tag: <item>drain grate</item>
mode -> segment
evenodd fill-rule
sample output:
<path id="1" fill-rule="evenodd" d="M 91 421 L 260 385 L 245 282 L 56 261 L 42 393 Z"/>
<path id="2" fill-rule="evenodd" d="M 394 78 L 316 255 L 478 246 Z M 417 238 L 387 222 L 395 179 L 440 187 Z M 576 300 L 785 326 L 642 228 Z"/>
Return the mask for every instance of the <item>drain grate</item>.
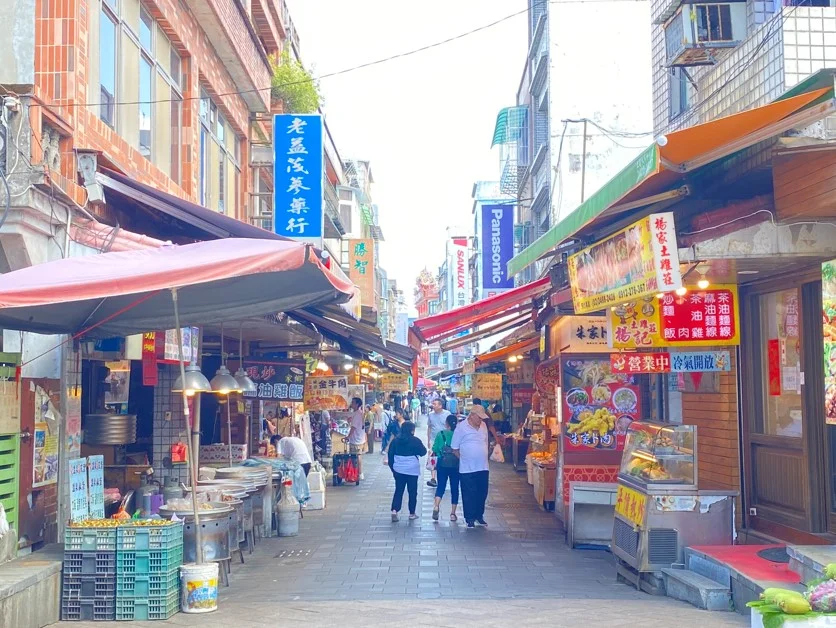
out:
<path id="1" fill-rule="evenodd" d="M 312 552 L 310 549 L 296 549 L 294 550 L 283 550 L 274 556 L 274 558 L 285 561 L 289 564 L 296 562 L 300 562 L 309 557 Z"/>

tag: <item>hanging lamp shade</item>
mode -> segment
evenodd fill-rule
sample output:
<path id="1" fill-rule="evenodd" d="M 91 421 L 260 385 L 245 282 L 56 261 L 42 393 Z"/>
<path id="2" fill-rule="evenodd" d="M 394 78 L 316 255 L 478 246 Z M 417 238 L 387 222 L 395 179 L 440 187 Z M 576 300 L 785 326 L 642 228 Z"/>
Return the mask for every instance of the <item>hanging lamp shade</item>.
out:
<path id="1" fill-rule="evenodd" d="M 179 393 L 185 391 L 188 396 L 192 396 L 197 393 L 208 392 L 212 392 L 212 387 L 210 382 L 201 371 L 199 366 L 195 364 L 191 364 L 185 367 L 185 384 L 182 377 L 177 377 L 172 391 Z"/>
<path id="2" fill-rule="evenodd" d="M 242 367 L 239 367 L 234 376 L 239 388 L 242 393 L 257 392 L 257 385 L 246 373 Z"/>
<path id="3" fill-rule="evenodd" d="M 227 395 L 234 392 L 241 392 L 241 388 L 239 384 L 229 371 L 225 364 L 222 364 L 218 369 L 215 375 L 210 382 L 212 391 L 222 395 Z"/>

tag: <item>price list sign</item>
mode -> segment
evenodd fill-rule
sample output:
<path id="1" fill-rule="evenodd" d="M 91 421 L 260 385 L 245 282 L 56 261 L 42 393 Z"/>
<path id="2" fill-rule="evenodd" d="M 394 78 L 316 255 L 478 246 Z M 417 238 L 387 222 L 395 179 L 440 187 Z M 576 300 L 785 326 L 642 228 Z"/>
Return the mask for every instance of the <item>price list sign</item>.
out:
<path id="1" fill-rule="evenodd" d="M 668 345 L 678 345 L 713 344 L 718 345 L 737 344 L 739 321 L 736 299 L 736 290 L 726 289 L 709 290 L 689 292 L 682 296 L 666 293 L 661 301 L 661 319 L 662 336 Z"/>
<path id="2" fill-rule="evenodd" d="M 71 522 L 78 522 L 86 520 L 89 516 L 88 495 L 88 479 L 87 458 L 69 459 L 70 498 L 71 516 Z"/>
<path id="3" fill-rule="evenodd" d="M 104 498 L 104 457 L 100 455 L 88 457 L 88 476 L 89 498 L 89 516 L 93 519 L 105 519 Z"/>

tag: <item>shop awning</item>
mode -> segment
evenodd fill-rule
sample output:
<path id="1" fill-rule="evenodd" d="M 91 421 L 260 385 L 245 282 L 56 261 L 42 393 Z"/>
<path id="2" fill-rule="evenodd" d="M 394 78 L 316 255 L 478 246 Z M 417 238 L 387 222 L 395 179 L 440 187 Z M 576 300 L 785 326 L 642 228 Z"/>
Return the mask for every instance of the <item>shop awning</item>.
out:
<path id="1" fill-rule="evenodd" d="M 513 355 L 524 354 L 539 347 L 539 338 L 531 338 L 513 344 L 494 351 L 487 352 L 476 356 L 476 361 L 478 366 L 482 366 L 490 363 L 504 360 Z"/>
<path id="2" fill-rule="evenodd" d="M 311 326 L 324 336 L 340 344 L 341 348 L 348 353 L 357 352 L 370 356 L 378 354 L 391 366 L 408 371 L 417 355 L 417 351 L 410 347 L 382 339 L 378 328 L 365 322 L 354 320 L 338 309 L 330 308 L 311 308 L 304 310 L 295 310 L 288 313 L 293 319 Z"/>
<path id="3" fill-rule="evenodd" d="M 171 290 L 177 288 L 181 325 L 201 326 L 228 321 L 238 321 L 258 316 L 316 305 L 331 304 L 347 300 L 354 290 L 353 284 L 342 280 L 325 268 L 311 246 L 299 242 L 230 238 L 192 244 L 57 260 L 4 274 L 0 283 L 0 327 L 41 333 L 99 337 L 127 336 L 151 330 L 176 328 Z"/>
<path id="4" fill-rule="evenodd" d="M 432 316 L 416 320 L 411 326 L 423 343 L 429 344 L 446 338 L 450 338 L 460 333 L 513 314 L 523 314 L 525 310 L 530 312 L 534 299 L 543 295 L 550 289 L 551 280 L 547 277 L 494 296 Z"/>
<path id="5" fill-rule="evenodd" d="M 686 194 L 687 190 L 680 189 L 684 174 L 793 128 L 808 125 L 825 117 L 836 110 L 832 86 L 811 90 L 767 105 L 667 134 L 664 147 L 657 142 L 647 148 L 607 183 L 571 213 L 508 262 L 507 269 L 509 277 L 515 275 L 597 219 Z"/>
<path id="6" fill-rule="evenodd" d="M 441 382 L 445 380 L 453 377 L 457 375 L 461 375 L 463 372 L 463 367 L 456 367 L 458 368 L 449 369 L 439 372 L 434 375 L 435 379 Z"/>

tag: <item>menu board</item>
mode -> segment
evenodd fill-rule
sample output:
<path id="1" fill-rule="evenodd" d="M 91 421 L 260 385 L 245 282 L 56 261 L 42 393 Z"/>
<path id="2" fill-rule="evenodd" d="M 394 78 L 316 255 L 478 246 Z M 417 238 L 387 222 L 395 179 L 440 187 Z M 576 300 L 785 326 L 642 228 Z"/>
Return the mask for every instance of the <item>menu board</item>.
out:
<path id="1" fill-rule="evenodd" d="M 382 373 L 378 380 L 380 388 L 384 393 L 391 393 L 393 392 L 402 393 L 409 390 L 409 385 L 408 376 L 396 373 Z"/>
<path id="2" fill-rule="evenodd" d="M 89 516 L 88 497 L 87 458 L 69 459 L 71 522 L 85 521 Z"/>
<path id="3" fill-rule="evenodd" d="M 348 410 L 350 406 L 348 380 L 346 376 L 332 376 L 330 377 L 309 377 L 305 383 L 304 396 L 304 403 L 306 411 L 339 410 Z"/>
<path id="4" fill-rule="evenodd" d="M 492 373 L 478 373 L 473 375 L 471 393 L 472 397 L 478 398 L 483 400 L 494 401 L 501 400 L 502 396 L 502 385 L 503 375 Z"/>
<path id="5" fill-rule="evenodd" d="M 256 390 L 252 392 L 247 392 L 242 395 L 246 398 L 288 402 L 299 402 L 303 401 L 306 376 L 305 365 L 304 361 L 295 361 L 279 362 L 261 361 L 244 358 L 244 371 L 256 385 Z"/>
<path id="6" fill-rule="evenodd" d="M 633 375 L 613 373 L 608 356 L 602 359 L 589 358 L 565 359 L 562 365 L 564 395 L 562 400 L 564 423 L 564 451 L 623 450 L 629 425 L 641 416 L 640 391 Z"/>
<path id="7" fill-rule="evenodd" d="M 88 479 L 89 495 L 88 499 L 89 505 L 89 514 L 92 519 L 105 519 L 104 498 L 104 458 L 102 455 L 88 456 Z"/>
<path id="8" fill-rule="evenodd" d="M 826 424 L 836 424 L 836 260 L 822 264 L 822 282 L 824 365 L 825 410 Z"/>
<path id="9" fill-rule="evenodd" d="M 36 423 L 34 430 L 33 465 L 33 478 L 32 487 L 39 487 L 55 483 L 58 477 L 58 436 L 50 433 L 47 423 Z"/>

